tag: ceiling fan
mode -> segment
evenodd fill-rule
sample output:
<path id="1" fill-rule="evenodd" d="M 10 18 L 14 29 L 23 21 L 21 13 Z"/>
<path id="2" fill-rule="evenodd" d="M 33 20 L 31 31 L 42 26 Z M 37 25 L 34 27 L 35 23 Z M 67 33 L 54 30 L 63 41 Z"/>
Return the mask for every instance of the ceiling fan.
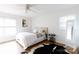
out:
<path id="1" fill-rule="evenodd" d="M 35 12 L 35 13 L 39 11 L 37 8 L 34 7 L 38 5 L 34 4 L 26 4 L 26 12 Z"/>
<path id="2" fill-rule="evenodd" d="M 30 9 L 32 6 L 32 4 L 26 4 L 26 10 L 30 10 Z"/>

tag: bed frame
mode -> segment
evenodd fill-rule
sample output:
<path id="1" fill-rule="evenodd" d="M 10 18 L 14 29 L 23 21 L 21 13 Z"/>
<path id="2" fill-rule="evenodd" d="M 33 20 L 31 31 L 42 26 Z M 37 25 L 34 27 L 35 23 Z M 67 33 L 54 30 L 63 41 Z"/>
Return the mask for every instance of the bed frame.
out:
<path id="1" fill-rule="evenodd" d="M 36 27 L 35 29 L 39 30 L 37 31 L 44 34 L 48 34 L 48 28 L 46 27 Z M 28 50 L 27 51 L 29 50 L 35 46 L 42 42 L 45 42 L 47 40 L 43 40 L 43 41 L 35 43 L 36 44 L 32 45 L 29 47 L 24 50 Z M 23 48 L 23 47 L 17 40 L 16 42 Z"/>

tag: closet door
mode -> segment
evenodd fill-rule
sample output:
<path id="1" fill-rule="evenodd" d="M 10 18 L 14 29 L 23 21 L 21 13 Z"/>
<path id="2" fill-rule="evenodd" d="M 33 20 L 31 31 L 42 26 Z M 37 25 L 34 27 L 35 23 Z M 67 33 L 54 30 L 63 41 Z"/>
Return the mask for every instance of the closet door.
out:
<path id="1" fill-rule="evenodd" d="M 73 38 L 73 29 L 74 21 L 72 20 L 68 20 L 67 22 L 67 26 L 66 30 L 67 36 L 65 37 L 69 40 L 72 40 Z"/>

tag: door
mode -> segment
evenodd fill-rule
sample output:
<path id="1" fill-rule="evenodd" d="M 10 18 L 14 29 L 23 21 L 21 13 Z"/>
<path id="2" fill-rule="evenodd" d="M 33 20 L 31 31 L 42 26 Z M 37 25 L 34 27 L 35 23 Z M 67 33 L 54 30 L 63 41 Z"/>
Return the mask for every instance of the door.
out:
<path id="1" fill-rule="evenodd" d="M 72 20 L 68 20 L 66 24 L 67 24 L 66 31 L 67 35 L 66 33 L 66 37 L 68 40 L 72 40 L 73 38 L 73 29 L 74 21 Z"/>

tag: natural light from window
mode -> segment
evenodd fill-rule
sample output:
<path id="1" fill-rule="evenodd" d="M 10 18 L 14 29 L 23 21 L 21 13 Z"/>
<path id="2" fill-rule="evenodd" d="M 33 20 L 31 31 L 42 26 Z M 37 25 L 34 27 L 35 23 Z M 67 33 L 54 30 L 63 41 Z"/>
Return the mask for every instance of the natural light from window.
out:
<path id="1" fill-rule="evenodd" d="M 59 20 L 60 25 L 59 26 L 61 30 L 65 30 L 66 32 L 66 38 L 69 40 L 71 40 L 73 35 L 73 29 L 74 21 L 76 18 L 76 16 L 74 15 L 68 15 L 70 16 L 66 16 L 60 17 L 60 22 Z"/>
<path id="2" fill-rule="evenodd" d="M 16 20 L 14 19 L 2 18 L 0 16 L 0 36 L 11 36 L 16 35 Z"/>

